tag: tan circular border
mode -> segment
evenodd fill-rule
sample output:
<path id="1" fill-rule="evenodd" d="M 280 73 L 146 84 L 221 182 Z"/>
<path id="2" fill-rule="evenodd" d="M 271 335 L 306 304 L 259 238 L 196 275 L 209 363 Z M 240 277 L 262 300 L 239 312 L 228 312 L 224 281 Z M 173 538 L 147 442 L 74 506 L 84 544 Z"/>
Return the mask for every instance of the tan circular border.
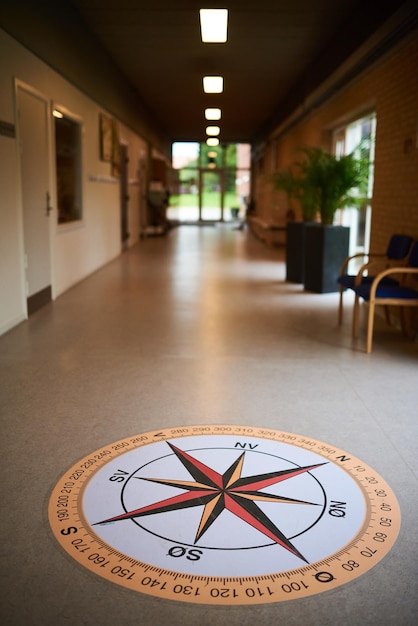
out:
<path id="1" fill-rule="evenodd" d="M 395 495 L 390 487 L 372 468 L 350 454 L 329 444 L 299 435 L 275 430 L 231 425 L 211 425 L 173 428 L 145 433 L 119 440 L 90 454 L 73 465 L 62 477 L 52 491 L 48 508 L 48 517 L 53 534 L 62 548 L 82 566 L 107 580 L 132 590 L 161 598 L 199 604 L 236 605 L 270 603 L 310 596 L 342 585 L 358 577 L 376 565 L 392 548 L 400 529 L 400 509 Z M 287 443 L 313 452 L 344 469 L 362 490 L 366 503 L 365 520 L 360 533 L 346 546 L 322 560 L 296 569 L 263 576 L 231 577 L 220 577 L 186 574 L 143 563 L 117 551 L 102 541 L 85 521 L 82 512 L 81 500 L 84 489 L 93 475 L 118 456 L 134 449 L 160 441 L 195 436 L 223 434 L 252 437 Z"/>

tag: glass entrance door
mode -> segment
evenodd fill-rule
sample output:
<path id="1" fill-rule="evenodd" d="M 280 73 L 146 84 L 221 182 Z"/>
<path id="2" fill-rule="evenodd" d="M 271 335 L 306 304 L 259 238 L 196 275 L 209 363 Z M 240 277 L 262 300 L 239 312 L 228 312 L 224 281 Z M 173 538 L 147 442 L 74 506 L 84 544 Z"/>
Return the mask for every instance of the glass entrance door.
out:
<path id="1" fill-rule="evenodd" d="M 222 179 L 220 171 L 207 169 L 209 170 L 201 170 L 200 183 L 201 196 L 200 219 L 203 221 L 218 221 L 222 220 L 223 212 L 223 204 Z"/>
<path id="2" fill-rule="evenodd" d="M 173 167 L 170 184 L 170 199 L 167 214 L 167 220 L 180 223 L 191 222 L 200 222 L 235 221 L 244 218 L 250 195 L 250 181 L 251 149 L 249 144 L 229 144 L 225 146 L 210 147 L 205 144 L 185 142 L 175 142 L 173 146 Z"/>

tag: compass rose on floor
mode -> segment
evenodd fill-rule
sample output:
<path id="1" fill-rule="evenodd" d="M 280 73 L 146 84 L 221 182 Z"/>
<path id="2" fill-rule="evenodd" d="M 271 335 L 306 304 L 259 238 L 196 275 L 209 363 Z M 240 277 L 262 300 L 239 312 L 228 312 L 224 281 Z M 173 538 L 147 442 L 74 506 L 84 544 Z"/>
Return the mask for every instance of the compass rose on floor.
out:
<path id="1" fill-rule="evenodd" d="M 181 489 L 183 493 L 124 513 L 95 523 L 94 525 L 108 524 L 123 520 L 138 518 L 150 515 L 199 506 L 203 506 L 203 513 L 196 533 L 195 544 L 221 515 L 225 509 L 307 563 L 306 559 L 255 502 L 270 502 L 318 506 L 317 503 L 266 493 L 264 490 L 273 485 L 311 471 L 326 464 L 322 463 L 250 476 L 242 476 L 245 452 L 240 455 L 222 475 L 218 472 L 172 444 L 167 442 L 172 451 L 194 479 L 190 481 L 155 478 L 138 478 L 147 481 Z"/>
<path id="2" fill-rule="evenodd" d="M 195 425 L 139 434 L 111 443 L 81 459 L 65 472 L 51 494 L 48 511 L 51 528 L 60 546 L 74 559 L 90 571 L 112 583 L 160 598 L 202 604 L 234 605 L 274 602 L 305 597 L 333 589 L 364 574 L 383 559 L 395 542 L 400 526 L 400 510 L 394 492 L 378 473 L 361 460 L 331 444 L 296 434 L 254 427 L 230 425 Z"/>

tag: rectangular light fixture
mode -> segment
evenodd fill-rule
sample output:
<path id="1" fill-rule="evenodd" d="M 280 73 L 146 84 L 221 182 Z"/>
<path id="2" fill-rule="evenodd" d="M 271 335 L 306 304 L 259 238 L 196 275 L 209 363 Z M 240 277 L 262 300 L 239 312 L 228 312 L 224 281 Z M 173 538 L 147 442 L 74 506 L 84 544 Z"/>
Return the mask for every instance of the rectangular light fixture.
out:
<path id="1" fill-rule="evenodd" d="M 205 118 L 208 120 L 220 120 L 221 118 L 221 109 L 219 108 L 209 108 L 205 109 Z"/>
<path id="2" fill-rule="evenodd" d="M 218 146 L 219 144 L 219 139 L 215 137 L 210 137 L 206 140 L 206 144 L 209 146 Z"/>
<path id="3" fill-rule="evenodd" d="M 207 135 L 216 136 L 220 134 L 220 127 L 218 126 L 210 126 L 206 127 L 206 133 Z"/>
<path id="4" fill-rule="evenodd" d="M 201 35 L 203 43 L 225 43 L 227 40 L 228 9 L 200 9 L 200 15 Z"/>
<path id="5" fill-rule="evenodd" d="M 223 76 L 204 76 L 203 79 L 203 88 L 205 93 L 223 93 Z"/>
<path id="6" fill-rule="evenodd" d="M 64 117 L 63 113 L 56 109 L 54 109 L 53 112 L 53 116 L 56 118 L 62 118 Z"/>

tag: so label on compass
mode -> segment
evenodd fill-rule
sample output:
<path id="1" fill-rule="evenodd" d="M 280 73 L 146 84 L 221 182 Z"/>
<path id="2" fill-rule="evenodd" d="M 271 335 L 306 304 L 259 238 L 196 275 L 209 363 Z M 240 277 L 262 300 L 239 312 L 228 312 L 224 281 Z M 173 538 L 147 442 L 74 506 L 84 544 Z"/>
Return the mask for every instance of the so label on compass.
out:
<path id="1" fill-rule="evenodd" d="M 367 571 L 385 555 L 393 544 L 399 531 L 400 516 L 397 501 L 389 486 L 369 467 L 348 453 L 321 442 L 290 433 L 238 426 L 195 426 L 147 433 L 119 441 L 93 453 L 70 469 L 55 488 L 49 504 L 49 519 L 55 536 L 63 548 L 81 564 L 104 578 L 132 589 L 161 597 L 191 602 L 230 604 L 273 602 L 311 595 L 339 585 Z"/>

